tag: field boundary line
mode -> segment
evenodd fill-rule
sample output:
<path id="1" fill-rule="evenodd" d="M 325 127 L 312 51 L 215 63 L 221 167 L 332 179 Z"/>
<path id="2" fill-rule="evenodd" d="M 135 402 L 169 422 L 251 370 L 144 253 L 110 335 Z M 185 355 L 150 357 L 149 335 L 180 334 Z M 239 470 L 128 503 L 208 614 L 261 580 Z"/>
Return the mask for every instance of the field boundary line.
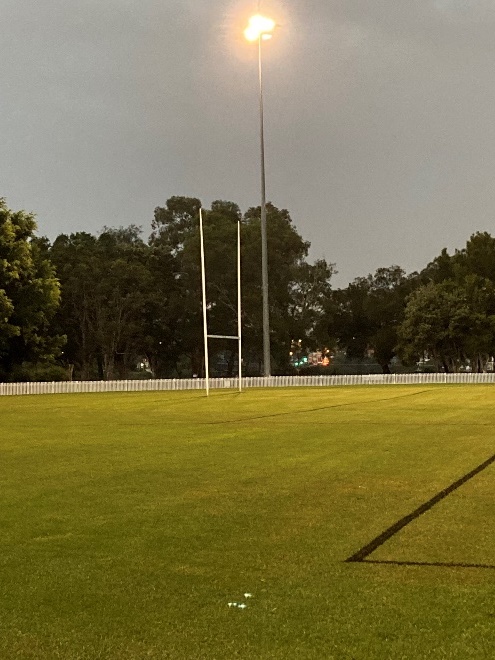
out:
<path id="1" fill-rule="evenodd" d="M 461 486 L 495 462 L 495 454 L 489 458 L 472 470 L 432 497 L 427 501 L 389 527 L 371 541 L 345 560 L 346 563 L 362 562 L 377 549 L 410 523 L 426 512 Z"/>

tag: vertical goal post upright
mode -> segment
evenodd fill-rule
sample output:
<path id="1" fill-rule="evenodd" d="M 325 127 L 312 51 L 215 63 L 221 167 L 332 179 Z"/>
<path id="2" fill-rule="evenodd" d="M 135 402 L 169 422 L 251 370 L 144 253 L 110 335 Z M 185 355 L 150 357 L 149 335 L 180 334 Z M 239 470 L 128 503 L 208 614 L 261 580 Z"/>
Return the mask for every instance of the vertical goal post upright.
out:
<path id="1" fill-rule="evenodd" d="M 208 339 L 224 339 L 237 340 L 238 344 L 238 388 L 240 393 L 242 390 L 242 319 L 241 296 L 241 236 L 240 229 L 242 220 L 238 217 L 237 228 L 237 330 L 238 334 L 234 336 L 230 335 L 218 335 L 208 334 L 206 291 L 205 256 L 204 247 L 203 216 L 201 207 L 199 213 L 200 237 L 201 260 L 202 297 L 203 319 L 204 351 L 205 375 L 205 383 L 206 395 L 209 396 L 209 362 Z"/>

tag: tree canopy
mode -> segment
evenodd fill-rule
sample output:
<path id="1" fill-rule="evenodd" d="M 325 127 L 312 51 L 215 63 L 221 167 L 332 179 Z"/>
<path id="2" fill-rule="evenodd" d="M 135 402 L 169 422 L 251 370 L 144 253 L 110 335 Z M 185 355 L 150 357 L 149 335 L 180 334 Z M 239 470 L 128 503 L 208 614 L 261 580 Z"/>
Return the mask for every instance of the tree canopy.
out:
<path id="1" fill-rule="evenodd" d="M 235 335 L 237 319 L 236 248 L 237 224 L 241 221 L 241 253 L 243 348 L 247 373 L 257 373 L 261 370 L 262 353 L 261 266 L 261 246 L 260 207 L 250 208 L 243 216 L 237 204 L 217 199 L 204 214 L 204 229 L 208 318 L 210 334 Z M 267 204 L 267 228 L 272 369 L 274 373 L 286 371 L 289 367 L 289 350 L 291 338 L 304 330 L 309 343 L 316 326 L 318 312 L 322 307 L 321 290 L 329 290 L 329 283 L 333 270 L 323 259 L 313 266 L 307 263 L 308 244 L 295 229 L 288 211 Z M 190 362 L 194 373 L 201 373 L 203 356 L 202 338 L 201 281 L 199 254 L 198 212 L 200 203 L 196 198 L 173 198 L 168 200 L 166 208 L 156 208 L 151 245 L 168 251 L 174 263 L 176 293 L 181 306 L 176 311 L 176 330 L 180 339 L 179 352 Z M 236 347 L 226 340 L 215 340 L 211 344 L 212 354 L 222 354 L 227 361 L 227 373 L 232 373 L 237 351 Z M 319 292 L 315 289 L 311 296 L 309 290 L 317 271 Z"/>
<path id="2" fill-rule="evenodd" d="M 106 379 L 130 377 L 181 377 L 204 373 L 200 260 L 199 209 L 203 206 L 198 198 L 175 196 L 155 208 L 150 237 L 146 237 L 139 226 L 104 228 L 96 236 L 87 232 L 60 235 L 52 242 L 36 236 L 36 223 L 33 214 L 8 209 L 5 200 L 0 199 L 0 379 L 45 378 L 51 368 L 51 376 L 84 379 Z M 334 265 L 321 258 L 312 263 L 308 257 L 310 245 L 296 229 L 288 210 L 267 204 L 271 370 L 273 374 L 294 373 L 298 366 L 291 353 L 294 347 L 298 354 L 337 354 L 351 361 L 373 361 L 387 374 L 400 360 L 404 368 L 415 369 L 428 360 L 437 370 L 486 369 L 495 354 L 495 239 L 485 232 L 474 233 L 463 248 L 451 254 L 445 249 L 419 273 L 407 274 L 398 264 L 381 268 L 338 289 L 332 288 Z M 250 207 L 244 214 L 234 202 L 216 199 L 209 209 L 203 209 L 209 334 L 237 335 L 237 227 L 241 224 L 243 371 L 246 375 L 260 374 L 262 362 L 261 247 L 260 207 Z M 216 338 L 209 343 L 213 374 L 230 375 L 237 372 L 237 348 L 234 342 Z"/>
<path id="3" fill-rule="evenodd" d="M 33 215 L 24 211 L 13 211 L 7 207 L 5 199 L 0 198 L 0 378 L 4 380 L 24 379 L 32 374 L 34 365 L 45 366 L 52 365 L 60 353 L 64 340 L 63 335 L 57 335 L 51 331 L 51 321 L 58 307 L 60 298 L 60 289 L 53 265 L 47 257 L 45 242 L 35 238 L 36 223 Z"/>
<path id="4" fill-rule="evenodd" d="M 470 370 L 482 371 L 495 353 L 495 239 L 485 232 L 473 234 L 467 243 L 465 248 L 449 255 L 446 249 L 426 267 L 416 279 L 418 287 L 408 299 L 403 321 L 399 329 L 398 353 L 406 363 L 414 363 L 426 355 L 434 360 L 437 368 L 442 368 L 446 371 L 456 371 L 469 365 Z"/>

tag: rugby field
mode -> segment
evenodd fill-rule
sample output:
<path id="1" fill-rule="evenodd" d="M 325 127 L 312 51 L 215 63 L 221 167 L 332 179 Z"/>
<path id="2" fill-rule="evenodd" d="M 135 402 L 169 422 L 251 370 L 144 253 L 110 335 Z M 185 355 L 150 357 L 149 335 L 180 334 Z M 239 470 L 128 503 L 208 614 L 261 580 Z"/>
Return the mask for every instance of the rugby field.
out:
<path id="1" fill-rule="evenodd" d="M 208 400 L 201 392 L 0 397 L 0 658 L 77 659 L 303 660 L 480 659 L 495 657 L 495 387 L 441 385 L 331 388 L 213 391 Z"/>

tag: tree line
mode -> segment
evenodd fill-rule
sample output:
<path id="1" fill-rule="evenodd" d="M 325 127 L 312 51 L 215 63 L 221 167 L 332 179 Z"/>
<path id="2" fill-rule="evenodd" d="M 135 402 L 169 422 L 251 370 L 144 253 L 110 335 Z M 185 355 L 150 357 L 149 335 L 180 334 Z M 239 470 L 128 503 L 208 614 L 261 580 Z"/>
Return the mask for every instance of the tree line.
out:
<path id="1" fill-rule="evenodd" d="M 145 238 L 138 226 L 103 228 L 97 236 L 86 232 L 59 235 L 53 242 L 37 235 L 34 215 L 9 209 L 4 199 L 0 199 L 0 380 L 109 379 L 148 375 L 160 378 L 187 377 L 204 373 L 199 228 L 200 199 L 176 196 L 155 209 L 151 234 Z M 334 289 L 330 283 L 336 268 L 324 259 L 308 262 L 309 243 L 298 233 L 287 210 L 268 204 L 267 213 L 272 374 L 296 373 L 290 354 L 295 341 L 302 353 L 328 348 L 356 361 L 371 356 L 387 374 L 396 360 L 412 369 L 428 360 L 435 370 L 455 371 L 467 367 L 481 372 L 495 353 L 495 240 L 487 233 L 473 234 L 464 248 L 449 255 L 446 249 L 420 272 L 408 274 L 397 265 L 379 269 L 373 274 L 355 279 L 347 287 Z M 261 261 L 260 207 L 249 208 L 243 215 L 237 204 L 218 200 L 204 214 L 204 225 L 209 333 L 234 336 L 237 332 L 236 240 L 237 224 L 241 221 L 243 365 L 245 375 L 260 374 L 262 358 Z M 210 341 L 212 367 L 221 376 L 237 372 L 236 342 L 219 339 Z"/>

